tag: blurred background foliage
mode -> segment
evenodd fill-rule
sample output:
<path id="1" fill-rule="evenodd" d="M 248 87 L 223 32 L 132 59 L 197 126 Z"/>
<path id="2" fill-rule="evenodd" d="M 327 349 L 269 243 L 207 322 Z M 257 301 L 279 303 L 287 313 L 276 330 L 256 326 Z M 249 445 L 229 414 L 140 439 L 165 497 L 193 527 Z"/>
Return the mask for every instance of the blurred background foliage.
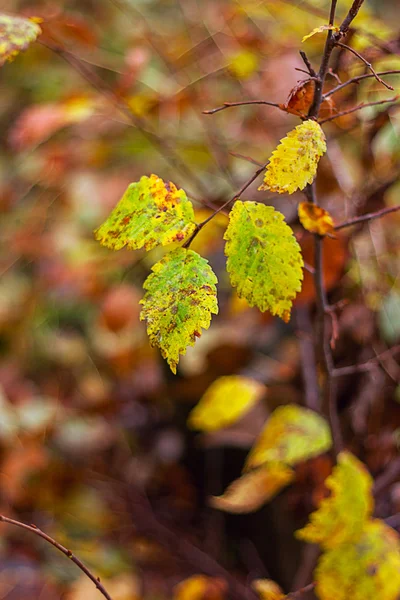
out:
<path id="1" fill-rule="evenodd" d="M 199 222 L 237 190 L 299 119 L 272 107 L 255 105 L 228 109 L 210 116 L 201 112 L 228 102 L 260 99 L 284 103 L 305 68 L 297 50 L 303 47 L 317 68 L 325 37 L 318 34 L 301 46 L 302 37 L 327 21 L 328 2 L 317 0 L 90 0 L 46 2 L 3 0 L 1 11 L 44 18 L 42 40 L 1 69 L 0 130 L 0 512 L 36 524 L 78 553 L 101 577 L 115 600 L 171 597 L 173 586 L 186 576 L 199 572 L 220 576 L 214 559 L 242 581 L 269 575 L 288 588 L 298 572 L 303 547 L 292 536 L 323 493 L 323 482 L 332 465 L 326 456 L 311 460 L 297 469 L 295 483 L 268 506 L 251 516 L 226 516 L 207 507 L 207 496 L 220 493 L 240 471 L 245 456 L 271 408 L 291 402 L 305 404 L 314 306 L 313 280 L 308 272 L 289 325 L 249 307 L 235 296 L 226 277 L 222 236 L 228 220 L 222 213 L 196 237 L 193 247 L 208 258 L 219 278 L 220 315 L 181 361 L 177 377 L 172 376 L 157 350 L 151 349 L 138 313 L 143 281 L 161 251 L 112 253 L 93 240 L 93 233 L 131 182 L 153 172 L 183 188 L 195 204 Z M 398 213 L 326 239 L 325 275 L 332 305 L 341 300 L 335 356 L 338 367 L 369 360 L 400 341 L 399 220 Z M 337 221 L 399 203 L 400 109 L 383 105 L 327 123 L 328 153 L 321 161 L 317 186 L 323 205 Z M 397 452 L 400 417 L 400 365 L 389 354 L 380 368 L 339 379 L 340 411 L 349 446 L 365 460 L 372 473 L 377 475 Z M 61 555 L 20 531 L 3 529 L 0 541 L 0 596 L 12 600 L 23 598 L 85 600 L 98 597 L 98 591 Z M 267 399 L 225 432 L 197 436 L 186 428 L 186 415 L 217 376 L 237 373 L 250 376 L 268 385 Z M 367 3 L 354 24 L 352 43 L 379 70 L 400 69 L 396 1 Z M 254 184 L 244 198 L 277 206 L 293 227 L 309 264 L 313 264 L 312 239 L 297 223 L 297 203 L 303 196 L 280 197 L 257 191 Z M 371 78 L 334 96 L 337 110 L 393 95 Z M 337 52 L 333 71 L 343 80 L 366 70 L 351 54 Z M 395 486 L 376 508 L 381 517 L 400 510 L 400 488 Z M 385 77 L 400 92 L 400 76 Z M 339 1 L 339 16 L 348 12 L 348 2 Z"/>

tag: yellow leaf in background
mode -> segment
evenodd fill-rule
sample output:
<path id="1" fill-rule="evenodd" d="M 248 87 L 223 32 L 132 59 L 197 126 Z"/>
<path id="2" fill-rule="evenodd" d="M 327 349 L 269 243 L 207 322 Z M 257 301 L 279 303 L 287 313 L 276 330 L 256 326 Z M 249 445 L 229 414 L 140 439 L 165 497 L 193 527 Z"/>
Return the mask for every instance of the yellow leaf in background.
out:
<path id="1" fill-rule="evenodd" d="M 272 414 L 247 458 L 245 469 L 251 469 L 268 462 L 282 462 L 288 465 L 292 465 L 327 451 L 331 446 L 331 437 L 328 424 L 322 417 L 313 411 L 293 404 L 278 407 Z"/>
<path id="2" fill-rule="evenodd" d="M 154 174 L 149 177 L 143 176 L 140 181 L 129 185 L 124 195 L 107 219 L 95 232 L 95 237 L 102 245 L 117 251 L 125 246 L 132 250 L 144 247 L 148 251 L 158 245 L 165 245 L 182 241 L 194 231 L 195 227 L 193 206 L 182 189 L 178 190 L 172 182 L 165 182 Z"/>
<path id="3" fill-rule="evenodd" d="M 324 553 L 320 559 L 314 574 L 317 595 L 320 600 L 397 600 L 400 593 L 400 555 L 399 538 L 396 532 L 378 519 L 367 522 L 358 541 L 346 543 L 336 547 Z"/>
<path id="4" fill-rule="evenodd" d="M 11 62 L 20 52 L 26 50 L 30 43 L 34 42 L 41 33 L 41 29 L 38 24 L 35 18 L 29 19 L 2 14 L 0 14 L 0 66 L 3 66 L 7 61 Z"/>
<path id="5" fill-rule="evenodd" d="M 259 66 L 259 59 L 258 55 L 253 52 L 249 50 L 245 49 L 240 52 L 234 56 L 228 67 L 229 72 L 233 75 L 239 79 L 246 79 L 252 76 L 257 70 Z"/>
<path id="6" fill-rule="evenodd" d="M 251 586 L 257 593 L 261 600 L 282 600 L 286 597 L 282 590 L 278 584 L 272 580 L 268 579 L 256 579 L 252 581 Z"/>
<path id="7" fill-rule="evenodd" d="M 316 174 L 319 159 L 326 151 L 325 135 L 319 124 L 312 120 L 306 120 L 291 131 L 287 135 L 273 152 L 265 173 L 264 182 L 258 189 L 263 190 L 270 190 L 274 192 L 292 194 L 298 189 L 303 190 L 307 184 L 311 184 Z"/>
<path id="8" fill-rule="evenodd" d="M 212 383 L 196 406 L 191 412 L 188 419 L 188 424 L 190 428 L 206 431 L 214 431 L 225 427 L 234 423 L 256 403 L 266 391 L 266 386 L 253 379 L 237 375 L 221 377 Z"/>
<path id="9" fill-rule="evenodd" d="M 301 202 L 298 207 L 298 215 L 301 223 L 305 229 L 312 233 L 317 233 L 320 235 L 326 235 L 327 233 L 334 234 L 334 225 L 333 220 L 329 212 L 322 208 L 310 202 Z"/>
<path id="10" fill-rule="evenodd" d="M 348 452 L 341 452 L 338 457 L 338 463 L 326 481 L 326 486 L 331 491 L 331 495 L 322 501 L 318 510 L 310 515 L 310 522 L 302 529 L 296 532 L 297 537 L 310 543 L 317 543 L 326 548 L 332 548 L 344 543 L 357 540 L 363 532 L 366 522 L 372 513 L 374 507 L 372 492 L 373 480 L 363 464 L 355 456 Z"/>
<path id="11" fill-rule="evenodd" d="M 226 581 L 221 578 L 214 578 L 203 575 L 195 575 L 186 579 L 177 585 L 174 589 L 173 600 L 222 600 L 225 598 L 228 587 Z"/>
<path id="12" fill-rule="evenodd" d="M 160 348 L 162 356 L 166 358 L 171 370 L 175 374 L 180 354 L 185 354 L 188 346 L 193 346 L 197 337 L 201 337 L 202 329 L 208 329 L 211 321 L 211 315 L 218 313 L 216 286 L 217 278 L 206 260 L 195 252 L 179 247 L 167 254 L 152 267 L 152 272 L 145 281 L 143 286 L 146 291 L 145 296 L 140 302 L 143 306 L 140 319 L 146 321 L 148 333 L 151 345 Z"/>
<path id="13" fill-rule="evenodd" d="M 222 496 L 211 497 L 209 502 L 212 507 L 228 512 L 237 514 L 253 512 L 257 510 L 270 500 L 284 487 L 293 480 L 294 476 L 293 470 L 281 463 L 273 463 L 261 467 L 243 475 L 232 483 L 230 485 Z"/>
<path id="14" fill-rule="evenodd" d="M 332 31 L 338 32 L 340 28 L 338 26 L 328 25 L 323 25 L 313 29 L 311 32 L 302 38 L 302 42 L 304 42 L 316 34 L 331 30 Z"/>

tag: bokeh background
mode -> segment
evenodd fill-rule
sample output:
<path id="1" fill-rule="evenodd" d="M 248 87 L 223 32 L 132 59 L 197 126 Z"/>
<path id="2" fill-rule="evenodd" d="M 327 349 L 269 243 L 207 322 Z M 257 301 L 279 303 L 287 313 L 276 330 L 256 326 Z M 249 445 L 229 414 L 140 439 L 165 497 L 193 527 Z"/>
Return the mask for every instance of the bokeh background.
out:
<path id="1" fill-rule="evenodd" d="M 144 324 L 139 319 L 142 284 L 161 252 L 113 252 L 99 246 L 92 235 L 130 183 L 152 172 L 184 189 L 195 205 L 199 221 L 235 193 L 299 119 L 269 106 L 244 106 L 206 115 L 201 113 L 230 101 L 265 100 L 282 103 L 299 80 L 306 77 L 298 49 L 304 49 L 317 68 L 325 39 L 318 34 L 302 45 L 302 37 L 328 20 L 328 3 L 316 0 L 95 0 L 32 2 L 2 1 L 1 11 L 43 18 L 43 37 L 0 71 L 0 128 L 0 512 L 36 524 L 77 553 L 101 577 L 115 600 L 171 598 L 174 585 L 192 573 L 234 577 L 245 585 L 256 577 L 270 576 L 287 588 L 301 581 L 308 558 L 293 535 L 323 494 L 323 481 L 332 467 L 328 456 L 315 459 L 298 468 L 295 483 L 261 511 L 249 516 L 231 516 L 209 509 L 206 497 L 220 493 L 240 472 L 246 454 L 272 408 L 291 402 L 313 405 L 307 366 L 313 355 L 314 286 L 308 272 L 289 325 L 249 307 L 231 289 L 225 267 L 223 234 L 228 218 L 222 212 L 197 237 L 192 247 L 208 258 L 218 276 L 219 316 L 180 362 L 177 376 L 173 376 L 157 350 L 149 347 Z M 400 338 L 399 217 L 395 214 L 326 240 L 325 275 L 331 303 L 339 302 L 335 364 L 342 366 L 366 361 L 396 345 Z M 318 196 L 337 221 L 399 203 L 400 110 L 383 104 L 327 123 L 328 152 L 319 165 Z M 396 454 L 400 421 L 400 366 L 389 353 L 382 367 L 339 380 L 339 404 L 347 445 L 365 461 L 373 474 L 379 474 Z M 39 599 L 93 600 L 100 594 L 66 558 L 27 533 L 2 525 L 0 539 L 0 597 L 8 600 Z M 236 373 L 250 375 L 268 386 L 267 399 L 230 430 L 200 436 L 186 427 L 187 414 L 218 376 Z M 366 3 L 351 33 L 351 43 L 380 70 L 400 69 L 397 2 Z M 297 205 L 302 195 L 276 197 L 257 190 L 258 180 L 244 197 L 278 207 L 294 229 L 308 264 L 313 264 L 312 240 L 297 223 Z M 335 96 L 335 110 L 392 96 L 372 78 Z M 332 69 L 343 80 L 366 71 L 364 66 L 348 53 L 337 52 Z M 400 509 L 400 488 L 394 486 L 376 508 L 382 518 Z M 400 76 L 386 77 L 399 93 Z M 339 14 L 346 14 L 349 3 L 339 0 Z M 328 87 L 338 82 L 330 75 Z"/>

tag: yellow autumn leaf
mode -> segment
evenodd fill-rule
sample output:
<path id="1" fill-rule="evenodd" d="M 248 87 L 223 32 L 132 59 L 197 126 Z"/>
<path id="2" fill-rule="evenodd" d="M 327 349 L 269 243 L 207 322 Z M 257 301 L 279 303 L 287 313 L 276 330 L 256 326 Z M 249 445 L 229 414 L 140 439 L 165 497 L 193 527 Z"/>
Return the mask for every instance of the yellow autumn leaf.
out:
<path id="1" fill-rule="evenodd" d="M 252 76 L 257 70 L 259 66 L 259 56 L 252 51 L 245 49 L 235 55 L 228 66 L 228 69 L 230 73 L 239 79 L 246 79 Z"/>
<path id="2" fill-rule="evenodd" d="M 226 581 L 221 578 L 215 578 L 202 575 L 194 575 L 177 584 L 174 589 L 173 600 L 222 600 L 225 598 L 228 587 Z"/>
<path id="3" fill-rule="evenodd" d="M 218 509 L 237 514 L 253 512 L 257 510 L 274 497 L 279 491 L 293 480 L 294 476 L 293 470 L 282 463 L 272 463 L 262 466 L 243 475 L 232 483 L 230 485 L 222 496 L 210 497 L 210 505 Z"/>
<path id="4" fill-rule="evenodd" d="M 124 195 L 107 219 L 95 232 L 95 237 L 102 245 L 117 251 L 125 246 L 132 250 L 144 247 L 148 251 L 158 245 L 165 245 L 182 241 L 190 235 L 195 229 L 193 206 L 182 189 L 177 189 L 173 182 L 165 182 L 154 174 L 149 177 L 143 176 L 139 181 L 129 185 Z"/>
<path id="5" fill-rule="evenodd" d="M 331 30 L 331 31 L 338 32 L 340 28 L 338 26 L 328 25 L 322 25 L 320 26 L 315 28 L 308 34 L 302 38 L 302 43 L 304 42 L 316 34 Z"/>
<path id="6" fill-rule="evenodd" d="M 247 459 L 245 469 L 251 469 L 268 462 L 282 462 L 288 465 L 292 465 L 327 451 L 331 446 L 331 438 L 329 426 L 323 418 L 312 410 L 291 404 L 279 407 L 272 413 L 258 439 L 252 449 Z"/>
<path id="7" fill-rule="evenodd" d="M 399 537 L 397 533 L 380 520 L 372 519 L 365 524 L 363 532 L 357 541 L 350 542 L 339 545 L 324 553 L 320 559 L 314 574 L 317 596 L 321 600 L 398 600 L 400 593 L 400 552 Z"/>
<path id="8" fill-rule="evenodd" d="M 266 391 L 265 386 L 253 379 L 237 375 L 221 377 L 212 383 L 196 406 L 191 412 L 188 419 L 188 424 L 191 428 L 206 431 L 214 431 L 230 425 L 234 423 L 256 403 Z"/>
<path id="9" fill-rule="evenodd" d="M 326 548 L 332 548 L 344 543 L 357 540 L 362 533 L 366 522 L 371 515 L 374 506 L 372 492 L 373 480 L 363 464 L 352 454 L 348 452 L 341 452 L 338 457 L 338 463 L 326 481 L 326 487 L 331 491 L 331 495 L 322 501 L 318 510 L 310 515 L 310 522 L 302 529 L 296 532 L 297 537 L 310 543 L 317 543 Z"/>
<path id="10" fill-rule="evenodd" d="M 334 232 L 334 223 L 330 213 L 321 207 L 309 202 L 301 202 L 298 207 L 298 215 L 301 223 L 305 229 L 312 233 L 316 233 L 320 235 L 333 234 Z"/>
<path id="11" fill-rule="evenodd" d="M 264 177 L 264 183 L 257 189 L 262 190 L 270 190 L 274 192 L 293 194 L 297 189 L 303 190 L 307 184 L 311 184 L 316 174 L 319 159 L 326 151 L 325 135 L 319 124 L 312 120 L 306 120 L 291 131 L 287 135 L 273 152 Z"/>
<path id="12" fill-rule="evenodd" d="M 175 373 L 180 354 L 185 354 L 188 346 L 194 345 L 196 338 L 200 337 L 203 329 L 208 329 L 211 321 L 211 315 L 219 313 L 216 294 L 216 286 L 217 278 L 206 260 L 194 251 L 179 247 L 166 255 L 152 267 L 152 272 L 146 280 L 143 286 L 146 291 L 144 298 L 139 302 L 144 306 L 139 318 L 145 321 L 151 345 L 160 348 L 162 356 L 166 359 L 173 373 Z"/>
<path id="13" fill-rule="evenodd" d="M 26 50 L 30 43 L 34 42 L 41 33 L 41 29 L 37 23 L 38 19 L 28 19 L 21 17 L 17 17 L 4 14 L 0 14 L 0 66 L 3 66 L 7 61 L 11 62 L 20 52 Z"/>
<path id="14" fill-rule="evenodd" d="M 268 579 L 256 579 L 252 581 L 251 586 L 256 592 L 259 596 L 261 600 L 284 600 L 286 597 L 282 590 L 278 584 L 272 580 Z"/>

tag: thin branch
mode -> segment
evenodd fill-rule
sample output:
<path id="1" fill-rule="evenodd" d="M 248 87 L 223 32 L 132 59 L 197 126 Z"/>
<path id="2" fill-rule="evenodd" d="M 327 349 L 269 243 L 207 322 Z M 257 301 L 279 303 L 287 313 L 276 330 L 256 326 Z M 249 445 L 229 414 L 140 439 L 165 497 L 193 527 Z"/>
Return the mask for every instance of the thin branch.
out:
<path id="1" fill-rule="evenodd" d="M 396 212 L 400 210 L 400 205 L 386 208 L 380 210 L 373 213 L 370 213 L 353 218 L 338 224 L 333 229 L 338 230 L 360 223 L 377 219 L 382 217 L 388 214 Z"/>
<path id="2" fill-rule="evenodd" d="M 399 480 L 400 476 L 400 457 L 398 457 L 391 461 L 386 469 L 382 474 L 378 476 L 375 482 L 373 490 L 375 497 L 380 495 L 384 491 L 393 483 Z"/>
<path id="3" fill-rule="evenodd" d="M 217 214 L 225 209 L 230 204 L 237 199 L 239 199 L 244 192 L 258 177 L 262 173 L 266 167 L 268 162 L 257 169 L 253 174 L 243 185 L 238 192 L 223 204 L 212 214 L 207 218 L 196 226 L 196 228 L 193 233 L 183 245 L 184 248 L 188 248 L 193 240 L 198 234 L 205 225 L 214 218 Z"/>
<path id="4" fill-rule="evenodd" d="M 346 35 L 349 29 L 352 22 L 357 15 L 364 1 L 365 0 L 354 0 L 352 5 L 349 10 L 349 11 L 342 23 L 340 27 L 340 38 Z"/>
<path id="5" fill-rule="evenodd" d="M 351 47 L 345 44 L 340 42 L 336 42 L 336 46 L 347 50 L 352 53 L 370 70 L 372 74 L 378 82 L 385 86 L 388 90 L 395 91 L 392 85 L 386 83 L 378 74 L 373 67 L 371 63 L 364 58 L 361 54 Z"/>
<path id="6" fill-rule="evenodd" d="M 335 368 L 333 372 L 333 377 L 338 377 L 345 376 L 368 371 L 374 368 L 382 361 L 386 358 L 394 355 L 400 352 L 400 345 L 396 345 L 381 353 L 365 362 L 358 365 L 352 365 L 345 367 Z"/>
<path id="7" fill-rule="evenodd" d="M 356 83 L 365 79 L 375 77 L 375 74 L 370 73 L 366 73 L 352 78 L 340 84 L 323 95 L 323 100 L 332 95 L 336 93 L 347 86 L 351 84 Z M 400 74 L 400 70 L 386 70 L 388 71 L 377 72 L 376 74 L 380 77 L 384 75 L 391 75 Z"/>
<path id="8" fill-rule="evenodd" d="M 324 119 L 318 121 L 320 125 L 346 115 L 350 114 L 359 110 L 373 106 L 381 105 L 389 103 L 395 103 L 399 99 L 400 95 L 397 95 L 393 97 L 385 100 L 383 100 L 367 103 L 363 103 L 349 109 L 342 111 Z"/>
<path id="9" fill-rule="evenodd" d="M 286 596 L 287 599 L 294 599 L 298 598 L 304 594 L 309 592 L 313 590 L 317 584 L 314 582 L 311 583 L 295 591 L 288 593 Z"/>
<path id="10" fill-rule="evenodd" d="M 167 141 L 149 128 L 142 118 L 134 114 L 126 101 L 121 97 L 115 93 L 113 89 L 104 82 L 92 69 L 82 62 L 80 58 L 70 52 L 59 47 L 48 43 L 39 42 L 44 46 L 58 55 L 74 68 L 92 87 L 104 95 L 142 134 L 145 137 L 157 148 L 161 155 L 171 166 L 179 171 L 184 176 L 195 185 L 197 189 L 203 196 L 207 197 L 210 194 L 207 188 L 192 169 L 184 162 L 176 151 L 171 147 Z"/>
<path id="11" fill-rule="evenodd" d="M 317 74 L 313 67 L 312 66 L 305 52 L 301 50 L 302 51 L 299 51 L 301 57 L 303 61 L 306 66 L 308 74 L 310 74 L 311 77 L 316 78 L 317 78 Z"/>
<path id="12" fill-rule="evenodd" d="M 277 103 L 267 101 L 255 100 L 250 101 L 230 102 L 225 102 L 222 106 L 212 109 L 203 111 L 203 114 L 209 115 L 234 107 L 248 105 L 263 105 L 272 106 L 280 109 L 280 105 Z"/>
<path id="13" fill-rule="evenodd" d="M 107 600 L 113 600 L 101 583 L 99 578 L 95 577 L 89 569 L 83 564 L 81 560 L 74 555 L 71 551 L 59 543 L 54 539 L 34 525 L 29 525 L 19 521 L 0 515 L 0 522 L 7 523 L 26 530 L 34 534 L 48 542 L 68 558 L 91 580 L 96 587 Z"/>

